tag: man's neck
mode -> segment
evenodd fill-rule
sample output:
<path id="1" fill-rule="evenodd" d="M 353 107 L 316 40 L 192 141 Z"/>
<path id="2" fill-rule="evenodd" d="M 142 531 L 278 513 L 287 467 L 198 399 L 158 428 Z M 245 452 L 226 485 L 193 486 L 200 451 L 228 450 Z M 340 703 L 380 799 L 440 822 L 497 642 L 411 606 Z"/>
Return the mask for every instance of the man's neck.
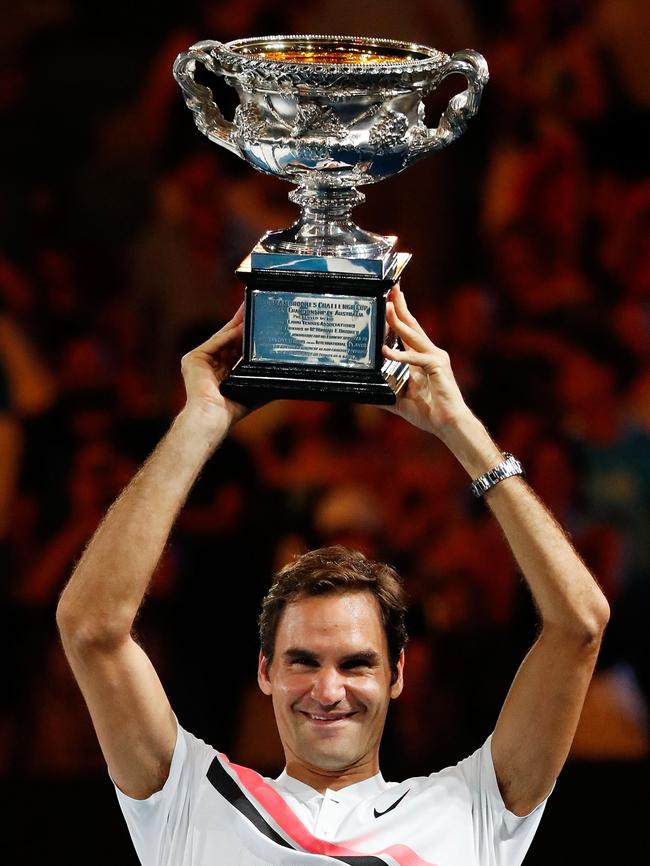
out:
<path id="1" fill-rule="evenodd" d="M 342 770 L 329 770 L 322 768 L 314 767 L 294 758 L 287 757 L 286 770 L 287 775 L 307 785 L 322 794 L 327 790 L 338 790 L 371 778 L 379 773 L 379 768 L 377 760 L 367 761 Z"/>

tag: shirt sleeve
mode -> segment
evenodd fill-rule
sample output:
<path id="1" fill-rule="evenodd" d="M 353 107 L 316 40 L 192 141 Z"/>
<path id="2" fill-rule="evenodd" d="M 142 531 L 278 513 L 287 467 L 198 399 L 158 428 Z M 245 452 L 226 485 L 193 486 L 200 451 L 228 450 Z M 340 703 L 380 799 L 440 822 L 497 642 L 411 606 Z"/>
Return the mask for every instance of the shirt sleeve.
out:
<path id="1" fill-rule="evenodd" d="M 190 821 L 198 784 L 216 754 L 215 750 L 177 725 L 177 736 L 168 777 L 162 789 L 143 800 L 131 798 L 115 786 L 118 801 L 142 866 L 176 866 L 185 860 L 185 847 L 191 843 Z"/>
<path id="2" fill-rule="evenodd" d="M 518 816 L 507 809 L 500 793 L 492 757 L 490 736 L 482 747 L 458 765 L 467 784 L 472 798 L 472 810 L 478 862 L 492 866 L 520 866 L 526 854 L 539 825 L 548 797 L 526 816 Z"/>

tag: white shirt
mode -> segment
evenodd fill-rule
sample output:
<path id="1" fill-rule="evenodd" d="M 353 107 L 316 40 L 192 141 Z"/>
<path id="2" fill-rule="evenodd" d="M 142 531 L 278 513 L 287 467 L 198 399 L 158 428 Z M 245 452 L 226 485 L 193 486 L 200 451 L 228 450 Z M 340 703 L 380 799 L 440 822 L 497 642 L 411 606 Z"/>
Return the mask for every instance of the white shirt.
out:
<path id="1" fill-rule="evenodd" d="M 524 818 L 507 811 L 500 794 L 491 757 L 490 739 L 470 757 L 440 772 L 395 783 L 385 782 L 381 774 L 336 791 L 327 790 L 322 794 L 284 772 L 275 780 L 263 777 L 251 770 L 231 764 L 227 758 L 179 726 L 170 772 L 163 788 L 145 800 L 135 800 L 115 789 L 142 866 L 326 866 L 343 862 L 353 866 L 518 866 L 524 858 L 540 820 L 545 802 Z"/>

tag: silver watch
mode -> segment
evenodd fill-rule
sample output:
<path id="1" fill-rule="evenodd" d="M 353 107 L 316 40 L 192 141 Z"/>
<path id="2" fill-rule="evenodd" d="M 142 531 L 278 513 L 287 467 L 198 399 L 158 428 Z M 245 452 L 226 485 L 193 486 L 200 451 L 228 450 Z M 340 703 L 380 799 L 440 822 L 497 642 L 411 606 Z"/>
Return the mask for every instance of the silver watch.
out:
<path id="1" fill-rule="evenodd" d="M 477 498 L 481 497 L 493 487 L 501 481 L 509 477 L 524 474 L 523 467 L 519 460 L 510 453 L 505 452 L 504 455 L 504 460 L 488 471 L 474 480 L 471 485 L 472 492 Z"/>

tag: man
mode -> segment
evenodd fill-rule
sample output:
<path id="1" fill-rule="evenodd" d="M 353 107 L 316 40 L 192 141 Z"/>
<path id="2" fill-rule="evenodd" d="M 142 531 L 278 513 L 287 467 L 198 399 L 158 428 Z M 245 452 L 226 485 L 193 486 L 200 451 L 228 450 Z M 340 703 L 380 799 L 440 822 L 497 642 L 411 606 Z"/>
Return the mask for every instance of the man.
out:
<path id="1" fill-rule="evenodd" d="M 428 339 L 395 285 L 386 308 L 389 324 L 403 340 L 404 350 L 383 349 L 386 356 L 410 363 L 411 379 L 393 411 L 441 439 L 480 486 L 531 589 L 542 622 L 539 636 L 519 669 L 492 734 L 482 748 L 452 769 L 396 784 L 385 783 L 379 772 L 378 751 L 388 704 L 402 689 L 404 659 L 399 586 L 393 571 L 340 548 L 314 552 L 286 569 L 265 600 L 261 622 L 260 687 L 272 699 L 287 766 L 278 780 L 264 779 L 251 770 L 230 764 L 227 758 L 179 727 L 151 662 L 131 636 L 132 625 L 173 523 L 199 471 L 245 409 L 221 396 L 219 385 L 237 354 L 242 332 L 242 310 L 212 338 L 182 359 L 187 401 L 165 438 L 111 509 L 93 537 L 62 596 L 57 616 L 65 651 L 87 703 L 136 848 L 144 865 L 203 866 L 210 864 L 399 864 L 403 866 L 465 866 L 521 863 L 539 821 L 545 801 L 568 755 L 609 612 L 605 598 L 557 524 L 520 477 L 518 464 L 502 454 L 462 399 L 446 354 Z"/>

